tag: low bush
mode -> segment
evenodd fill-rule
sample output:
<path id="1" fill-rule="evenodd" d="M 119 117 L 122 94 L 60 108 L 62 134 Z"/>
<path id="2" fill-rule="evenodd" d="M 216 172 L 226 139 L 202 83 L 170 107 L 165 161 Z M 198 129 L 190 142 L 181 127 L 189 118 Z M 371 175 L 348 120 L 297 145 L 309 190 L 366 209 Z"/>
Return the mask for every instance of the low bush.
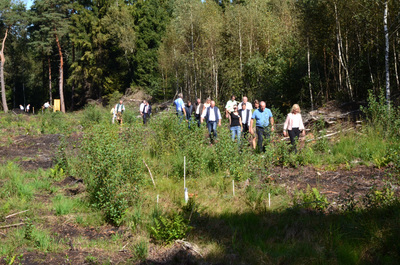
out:
<path id="1" fill-rule="evenodd" d="M 173 213 L 170 215 L 161 215 L 153 219 L 154 225 L 150 227 L 150 233 L 152 238 L 159 243 L 163 243 L 168 244 L 178 239 L 182 239 L 186 237 L 186 234 L 190 231 L 191 227 L 189 225 L 187 220 L 181 214 L 177 213 Z"/>

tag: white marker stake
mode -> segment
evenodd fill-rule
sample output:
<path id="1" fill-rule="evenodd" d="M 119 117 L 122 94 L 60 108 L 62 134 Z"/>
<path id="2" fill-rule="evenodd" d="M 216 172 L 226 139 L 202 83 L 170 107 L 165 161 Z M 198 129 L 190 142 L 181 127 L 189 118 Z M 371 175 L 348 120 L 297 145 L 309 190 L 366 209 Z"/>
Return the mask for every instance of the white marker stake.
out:
<path id="1" fill-rule="evenodd" d="M 186 158 L 184 155 L 184 195 L 185 203 L 187 203 L 189 198 L 188 195 L 188 189 L 186 187 Z"/>
<path id="2" fill-rule="evenodd" d="M 189 189 L 185 188 L 184 195 L 185 203 L 188 203 L 189 196 L 188 195 L 188 190 Z"/>
<path id="3" fill-rule="evenodd" d="M 185 177 L 186 165 L 186 160 L 184 155 L 184 190 L 186 187 L 186 181 Z"/>
<path id="4" fill-rule="evenodd" d="M 268 193 L 269 207 L 270 209 L 271 204 L 270 197 L 270 193 Z"/>
<path id="5" fill-rule="evenodd" d="M 157 193 L 157 206 L 159 202 L 159 195 Z"/>
<path id="6" fill-rule="evenodd" d="M 235 189 L 234 180 L 232 180 L 233 196 L 235 196 Z"/>

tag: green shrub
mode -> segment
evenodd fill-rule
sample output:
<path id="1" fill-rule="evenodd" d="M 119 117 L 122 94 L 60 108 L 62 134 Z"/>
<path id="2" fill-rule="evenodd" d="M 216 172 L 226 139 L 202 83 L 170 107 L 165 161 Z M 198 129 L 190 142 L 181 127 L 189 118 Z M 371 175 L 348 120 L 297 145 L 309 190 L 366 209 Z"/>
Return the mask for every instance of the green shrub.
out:
<path id="1" fill-rule="evenodd" d="M 93 124 L 97 124 L 101 122 L 103 116 L 104 110 L 102 107 L 95 105 L 87 105 L 84 110 L 81 122 L 82 125 L 87 126 Z"/>
<path id="2" fill-rule="evenodd" d="M 81 159 L 75 167 L 79 175 L 84 176 L 90 201 L 92 205 L 103 211 L 105 220 L 110 223 L 116 225 L 120 225 L 129 202 L 135 200 L 142 182 L 141 173 L 142 165 L 140 157 L 142 151 L 140 139 L 140 135 L 135 131 L 131 130 L 121 132 L 119 128 L 108 123 L 104 123 L 92 127 L 82 140 Z"/>
<path id="3" fill-rule="evenodd" d="M 385 186 L 380 189 L 379 189 L 375 186 L 371 187 L 371 188 L 365 196 L 363 201 L 366 208 L 375 208 L 387 206 L 393 204 L 397 199 L 394 194 L 394 191 L 389 182 Z"/>
<path id="4" fill-rule="evenodd" d="M 312 188 L 312 190 L 308 184 L 306 191 L 305 192 L 301 191 L 295 194 L 293 201 L 294 206 L 297 208 L 303 208 L 312 210 L 316 210 L 321 212 L 325 210 L 329 204 L 325 195 L 321 194 L 320 193 L 317 188 Z"/>
<path id="5" fill-rule="evenodd" d="M 184 238 L 191 228 L 188 224 L 188 222 L 180 213 L 174 213 L 169 216 L 165 216 L 161 215 L 154 219 L 154 225 L 150 227 L 150 233 L 152 238 L 158 242 L 168 244 L 175 240 Z"/>

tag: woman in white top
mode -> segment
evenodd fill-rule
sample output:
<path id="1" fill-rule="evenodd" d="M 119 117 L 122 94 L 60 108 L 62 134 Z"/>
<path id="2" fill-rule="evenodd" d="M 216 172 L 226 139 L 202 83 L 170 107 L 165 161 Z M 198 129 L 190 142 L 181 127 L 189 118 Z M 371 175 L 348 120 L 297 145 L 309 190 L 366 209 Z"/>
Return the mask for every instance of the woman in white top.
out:
<path id="1" fill-rule="evenodd" d="M 304 126 L 300 112 L 300 108 L 298 104 L 294 104 L 292 107 L 291 112 L 287 116 L 284 126 L 283 133 L 286 138 L 289 133 L 290 140 L 296 151 L 296 139 L 300 138 L 300 134 L 302 131 L 302 136 L 305 136 L 305 130 Z"/>

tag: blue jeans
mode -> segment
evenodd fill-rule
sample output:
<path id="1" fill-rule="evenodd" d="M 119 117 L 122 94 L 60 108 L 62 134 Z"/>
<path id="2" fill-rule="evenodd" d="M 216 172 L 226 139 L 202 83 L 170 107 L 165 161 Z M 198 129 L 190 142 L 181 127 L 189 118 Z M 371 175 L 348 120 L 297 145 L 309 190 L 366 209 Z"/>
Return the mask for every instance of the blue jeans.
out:
<path id="1" fill-rule="evenodd" d="M 236 137 L 237 135 L 238 143 L 240 142 L 241 128 L 240 126 L 232 126 L 234 127 L 230 127 L 232 137 L 232 141 L 236 140 L 235 139 L 235 135 Z"/>
<path id="2" fill-rule="evenodd" d="M 209 133 L 209 135 L 212 142 L 213 140 L 213 138 L 217 138 L 217 122 L 215 121 L 209 121 L 207 122 L 207 126 Z"/>
<path id="3" fill-rule="evenodd" d="M 177 115 L 179 119 L 179 123 L 180 125 L 183 119 L 183 111 L 178 111 L 177 109 Z"/>

